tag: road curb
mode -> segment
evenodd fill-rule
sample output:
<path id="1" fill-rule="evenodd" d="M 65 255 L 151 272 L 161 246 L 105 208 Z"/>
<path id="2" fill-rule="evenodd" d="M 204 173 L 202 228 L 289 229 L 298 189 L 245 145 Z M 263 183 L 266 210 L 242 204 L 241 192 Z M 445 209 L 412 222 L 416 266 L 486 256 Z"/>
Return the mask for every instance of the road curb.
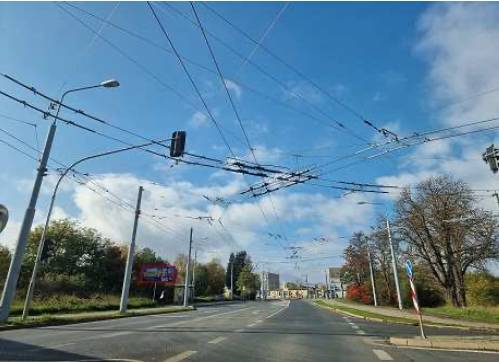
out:
<path id="1" fill-rule="evenodd" d="M 131 310 L 125 314 L 121 314 L 118 312 L 106 315 L 83 315 L 79 316 L 76 313 L 74 318 L 54 315 L 49 320 L 41 321 L 34 320 L 24 323 L 19 322 L 12 324 L 8 324 L 0 325 L 0 332 L 8 330 L 31 328 L 64 325 L 74 324 L 107 320 L 144 316 L 160 314 L 167 314 L 191 311 L 196 310 L 195 306 L 190 306 L 185 308 L 184 307 L 166 310 L 163 308 L 158 308 L 158 310 L 151 310 L 147 312 L 139 310 Z"/>
<path id="2" fill-rule="evenodd" d="M 492 351 L 499 352 L 499 340 L 481 339 L 476 338 L 468 340 L 462 337 L 454 336 L 455 337 L 439 338 L 429 338 L 425 339 L 417 338 L 410 338 L 390 337 L 389 343 L 393 345 L 409 347 L 436 348 L 443 349 L 464 350 L 487 351 Z"/>

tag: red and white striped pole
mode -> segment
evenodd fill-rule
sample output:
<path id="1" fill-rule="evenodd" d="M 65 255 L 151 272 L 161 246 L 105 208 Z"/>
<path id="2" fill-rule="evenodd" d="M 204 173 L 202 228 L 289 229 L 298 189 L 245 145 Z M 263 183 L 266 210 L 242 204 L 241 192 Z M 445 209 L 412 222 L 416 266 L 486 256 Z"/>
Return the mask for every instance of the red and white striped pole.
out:
<path id="1" fill-rule="evenodd" d="M 419 306 L 416 288 L 414 281 L 414 276 L 412 263 L 408 260 L 406 263 L 406 269 L 407 275 L 409 279 L 411 291 L 411 296 L 413 303 L 415 309 L 418 314 L 419 324 L 420 328 L 421 338 L 426 339 L 426 337 L 424 331 L 422 316 L 421 310 Z"/>

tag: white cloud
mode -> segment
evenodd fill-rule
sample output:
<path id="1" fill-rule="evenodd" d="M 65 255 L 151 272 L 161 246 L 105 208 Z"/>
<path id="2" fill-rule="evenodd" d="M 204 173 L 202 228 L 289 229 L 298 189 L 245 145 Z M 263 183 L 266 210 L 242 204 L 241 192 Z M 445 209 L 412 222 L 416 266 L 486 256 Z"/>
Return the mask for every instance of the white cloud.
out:
<path id="1" fill-rule="evenodd" d="M 242 95 L 242 90 L 240 86 L 236 83 L 233 81 L 228 79 L 224 79 L 226 87 L 236 95 L 237 99 L 240 99 Z"/>
<path id="2" fill-rule="evenodd" d="M 15 247 L 17 243 L 18 238 L 21 225 L 21 223 L 14 220 L 10 219 L 7 225 L 3 231 L 0 235 L 0 244 L 4 245 L 7 247 L 12 250 Z"/>
<path id="3" fill-rule="evenodd" d="M 430 89 L 437 107 L 450 103 L 459 102 L 446 109 L 443 115 L 444 122 L 448 124 L 456 124 L 472 119 L 480 120 L 499 114 L 499 103 L 495 101 L 494 94 L 488 96 L 473 98 L 471 102 L 460 102 L 469 96 L 497 87 L 499 83 L 499 24 L 499 6 L 495 3 L 473 3 L 443 3 L 431 7 L 421 18 L 418 25 L 421 37 L 416 47 L 417 52 L 425 57 L 430 67 L 428 80 Z"/>
<path id="4" fill-rule="evenodd" d="M 189 124 L 195 128 L 198 128 L 204 126 L 208 124 L 208 116 L 201 112 L 197 111 L 191 116 L 191 119 L 189 120 Z"/>

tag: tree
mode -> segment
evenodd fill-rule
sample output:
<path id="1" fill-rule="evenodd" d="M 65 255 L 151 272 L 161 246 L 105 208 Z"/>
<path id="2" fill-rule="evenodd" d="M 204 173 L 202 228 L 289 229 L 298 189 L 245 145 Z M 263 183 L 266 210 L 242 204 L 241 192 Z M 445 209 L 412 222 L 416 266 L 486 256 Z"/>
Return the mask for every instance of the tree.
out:
<path id="1" fill-rule="evenodd" d="M 204 296 L 209 295 L 207 292 L 209 282 L 208 271 L 206 265 L 198 263 L 196 263 L 195 270 L 195 281 L 194 285 L 195 291 L 195 296 Z"/>
<path id="2" fill-rule="evenodd" d="M 239 291 L 240 295 L 246 298 L 252 298 L 256 295 L 256 291 L 260 288 L 260 280 L 257 274 L 252 272 L 252 266 L 249 264 L 245 265 L 239 274 L 236 284 L 237 288 Z"/>
<path id="3" fill-rule="evenodd" d="M 418 184 L 413 194 L 408 187 L 403 190 L 396 204 L 397 224 L 401 236 L 408 244 L 409 248 L 408 252 L 418 261 L 428 266 L 435 279 L 445 291 L 448 300 L 455 306 L 466 307 L 466 293 L 464 279 L 465 274 L 470 268 L 484 269 L 486 261 L 499 258 L 498 235 L 497 221 L 491 213 L 485 211 L 477 206 L 477 201 L 469 188 L 464 182 L 454 180 L 446 175 L 428 179 Z"/>
<path id="4" fill-rule="evenodd" d="M 358 283 L 361 283 L 369 278 L 369 263 L 367 255 L 367 236 L 362 232 L 357 232 L 352 235 L 349 244 L 344 251 L 345 263 L 342 269 L 342 274 L 346 273 L 351 276 L 352 280 Z"/>
<path id="5" fill-rule="evenodd" d="M 396 299 L 394 281 L 392 270 L 392 265 L 391 254 L 384 216 L 378 217 L 377 228 L 369 235 L 369 239 L 371 242 L 370 250 L 374 269 L 379 271 L 380 278 L 376 278 L 376 283 L 381 304 L 389 305 L 393 305 L 396 303 Z M 398 243 L 394 243 L 394 248 L 397 249 L 396 246 Z"/>
<path id="6" fill-rule="evenodd" d="M 6 246 L 0 245 L 0 286 L 3 286 L 9 267 L 10 263 L 10 252 Z"/>
<path id="7" fill-rule="evenodd" d="M 205 265 L 207 273 L 208 279 L 208 285 L 206 291 L 206 295 L 218 295 L 223 293 L 224 284 L 225 280 L 225 273 L 224 269 L 219 260 L 214 259 Z"/>
<path id="8" fill-rule="evenodd" d="M 233 278 L 235 284 L 238 279 L 240 273 L 244 268 L 244 267 L 251 264 L 251 259 L 246 251 L 239 251 L 235 256 L 232 252 L 231 254 L 227 268 L 226 276 L 225 280 L 226 280 L 225 284 L 230 290 L 230 286 L 231 280 L 230 282 L 231 272 L 231 262 L 233 262 Z M 235 287 L 234 294 L 239 294 L 239 290 Z"/>

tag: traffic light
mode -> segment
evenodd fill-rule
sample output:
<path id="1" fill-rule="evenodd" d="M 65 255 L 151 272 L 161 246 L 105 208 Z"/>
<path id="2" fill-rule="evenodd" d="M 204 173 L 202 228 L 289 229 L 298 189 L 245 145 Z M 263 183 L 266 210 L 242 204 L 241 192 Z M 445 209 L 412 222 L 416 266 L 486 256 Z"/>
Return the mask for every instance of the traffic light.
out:
<path id="1" fill-rule="evenodd" d="M 485 162 L 489 164 L 489 166 L 493 173 L 497 173 L 499 170 L 499 164 L 497 154 L 497 148 L 496 150 L 493 143 L 491 146 L 487 147 L 486 151 L 482 154 L 482 158 Z"/>
<path id="2" fill-rule="evenodd" d="M 48 258 L 53 256 L 54 255 L 55 247 L 55 243 L 53 239 L 45 239 L 44 246 L 44 248 L 43 248 L 40 260 L 43 262 L 47 260 Z"/>
<path id="3" fill-rule="evenodd" d="M 186 140 L 186 132 L 184 131 L 175 131 L 172 135 L 171 143 L 170 148 L 170 157 L 182 157 L 184 153 L 185 144 Z"/>

